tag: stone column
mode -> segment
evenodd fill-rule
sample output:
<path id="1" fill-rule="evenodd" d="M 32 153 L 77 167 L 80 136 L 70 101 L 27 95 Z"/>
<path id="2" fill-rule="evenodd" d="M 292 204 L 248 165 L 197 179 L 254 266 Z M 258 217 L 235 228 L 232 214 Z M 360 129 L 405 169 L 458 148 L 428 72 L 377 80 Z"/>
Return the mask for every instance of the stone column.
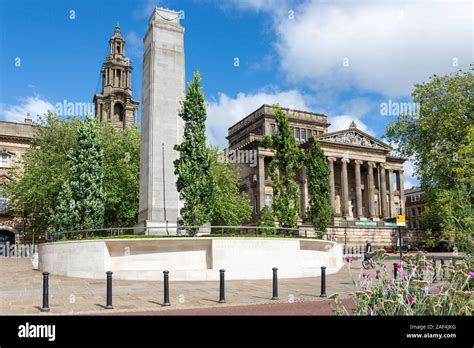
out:
<path id="1" fill-rule="evenodd" d="M 306 215 L 306 211 L 308 207 L 307 205 L 308 199 L 308 185 L 307 178 L 306 169 L 304 166 L 301 170 L 301 189 L 302 187 L 301 194 L 301 211 L 300 216 L 304 218 Z"/>
<path id="2" fill-rule="evenodd" d="M 368 204 L 369 216 L 370 218 L 374 218 L 376 217 L 374 203 L 374 183 L 373 170 L 375 166 L 375 162 L 369 162 L 368 161 L 367 166 L 368 173 L 367 171 L 368 185 Z"/>
<path id="3" fill-rule="evenodd" d="M 396 213 L 395 212 L 394 198 L 393 181 L 393 171 L 392 169 L 388 169 L 389 183 L 389 199 L 390 213 L 390 217 L 395 217 Z"/>
<path id="4" fill-rule="evenodd" d="M 330 199 L 333 215 L 336 211 L 335 206 L 335 188 L 334 169 L 334 163 L 336 159 L 337 158 L 332 157 L 328 157 L 329 173 L 330 193 Z"/>
<path id="5" fill-rule="evenodd" d="M 354 162 L 355 166 L 355 183 L 356 203 L 356 213 L 358 218 L 362 217 L 363 216 L 362 205 L 362 198 L 361 183 L 361 179 L 360 166 L 363 162 L 359 160 L 355 160 Z"/>
<path id="6" fill-rule="evenodd" d="M 386 185 L 385 168 L 385 164 L 381 163 L 379 168 L 380 174 L 381 201 L 382 213 L 382 217 L 384 218 L 388 217 L 388 213 L 386 197 Z"/>
<path id="7" fill-rule="evenodd" d="M 265 204 L 265 173 L 264 160 L 264 156 L 260 154 L 260 150 L 259 152 L 258 157 L 258 174 L 257 178 L 258 192 L 258 211 L 260 211 L 264 208 Z"/>
<path id="8" fill-rule="evenodd" d="M 342 158 L 341 161 L 342 168 L 341 173 L 341 194 L 341 205 L 343 216 L 344 217 L 348 217 L 350 216 L 349 207 L 349 202 L 348 204 L 349 198 L 348 178 L 347 169 L 347 165 L 350 161 L 350 160 L 346 158 Z"/>
<path id="9" fill-rule="evenodd" d="M 403 170 L 399 170 L 398 172 L 398 176 L 399 184 L 398 182 L 399 187 L 400 197 L 400 201 L 401 215 L 405 215 L 405 205 L 404 186 L 404 180 L 403 176 L 404 172 Z"/>
<path id="10" fill-rule="evenodd" d="M 109 120 L 112 121 L 113 119 L 114 100 L 111 97 L 110 105 L 109 116 Z"/>

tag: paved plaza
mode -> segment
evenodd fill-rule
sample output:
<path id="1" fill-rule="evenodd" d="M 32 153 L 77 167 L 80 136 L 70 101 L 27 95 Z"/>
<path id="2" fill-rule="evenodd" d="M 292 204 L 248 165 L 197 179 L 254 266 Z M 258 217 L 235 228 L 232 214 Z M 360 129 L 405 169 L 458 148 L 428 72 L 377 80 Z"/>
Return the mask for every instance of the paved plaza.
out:
<path id="1" fill-rule="evenodd" d="M 43 314 L 39 308 L 42 302 L 42 272 L 33 270 L 30 259 L 14 258 L 0 258 L 0 315 L 100 314 L 129 313 L 144 313 L 157 314 L 162 311 L 172 311 L 176 314 L 195 315 L 212 313 L 209 309 L 215 308 L 214 314 L 241 314 L 245 313 L 262 314 L 269 313 L 268 305 L 279 304 L 273 308 L 275 313 L 310 314 L 330 314 L 328 307 L 328 300 L 320 297 L 321 278 L 278 279 L 279 300 L 272 300 L 272 280 L 240 280 L 226 281 L 226 304 L 219 304 L 219 281 L 193 282 L 170 282 L 170 298 L 171 306 L 167 307 L 162 306 L 163 298 L 163 281 L 133 281 L 113 280 L 113 310 L 104 309 L 106 298 L 106 276 L 103 280 L 76 278 L 50 275 L 49 284 L 49 304 L 51 311 Z M 339 292 L 344 300 L 349 298 L 349 293 L 355 290 L 351 276 L 357 279 L 361 266 L 360 261 L 353 261 L 351 273 L 347 264 L 337 273 L 326 276 L 327 296 Z M 248 305 L 264 305 L 255 307 L 249 309 Z M 389 265 L 396 260 L 386 260 Z M 294 313 L 298 307 L 302 310 Z M 169 277 L 172 281 L 172 272 Z M 287 306 L 298 304 L 293 307 Z"/>

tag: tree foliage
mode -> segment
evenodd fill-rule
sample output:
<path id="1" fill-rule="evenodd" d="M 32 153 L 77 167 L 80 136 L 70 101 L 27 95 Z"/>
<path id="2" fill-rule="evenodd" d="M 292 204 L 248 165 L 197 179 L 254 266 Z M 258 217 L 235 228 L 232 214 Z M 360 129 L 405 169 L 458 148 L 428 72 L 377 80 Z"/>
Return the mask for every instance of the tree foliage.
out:
<path id="1" fill-rule="evenodd" d="M 321 232 L 318 236 L 322 238 L 321 234 L 326 232 L 332 218 L 332 210 L 330 200 L 329 170 L 324 153 L 318 141 L 313 137 L 309 139 L 310 147 L 305 160 L 305 165 L 308 183 L 308 191 L 310 200 L 307 215 L 309 220 L 317 231 Z"/>
<path id="2" fill-rule="evenodd" d="M 77 138 L 77 146 L 73 148 L 69 151 L 68 159 L 70 164 L 70 172 L 69 177 L 64 183 L 61 191 L 58 197 L 57 208 L 53 208 L 53 213 L 50 220 L 50 230 L 55 231 L 93 229 L 104 227 L 105 195 L 103 187 L 103 170 L 102 166 L 103 158 L 103 152 L 99 138 L 96 131 L 95 123 L 91 116 L 88 116 L 78 129 Z"/>
<path id="3" fill-rule="evenodd" d="M 15 164 L 13 180 L 7 184 L 7 193 L 10 198 L 10 206 L 15 214 L 22 215 L 24 211 L 34 232 L 46 232 L 51 221 L 57 226 L 64 225 L 71 226 L 71 221 L 77 221 L 77 217 L 58 213 L 70 211 L 70 204 L 65 203 L 72 198 L 72 189 L 65 186 L 72 173 L 72 163 L 78 158 L 72 159 L 70 154 L 78 151 L 78 139 L 79 129 L 84 126 L 85 121 L 79 118 L 63 119 L 50 113 L 41 118 L 35 128 L 35 133 L 31 146 L 20 161 Z M 103 154 L 101 169 L 103 177 L 103 188 L 106 198 L 103 227 L 131 226 L 136 223 L 136 217 L 138 213 L 139 151 L 139 134 L 135 127 L 128 127 L 124 130 L 117 129 L 110 124 L 106 123 L 94 126 Z M 53 218 L 53 212 L 58 216 Z"/>
<path id="4" fill-rule="evenodd" d="M 240 176 L 237 167 L 227 161 L 223 161 L 217 148 L 210 149 L 211 163 L 211 174 L 215 186 L 210 204 L 211 204 L 211 224 L 215 226 L 236 226 L 241 225 L 250 219 L 252 210 L 248 196 L 244 193 L 240 193 L 239 186 Z"/>
<path id="5" fill-rule="evenodd" d="M 400 115 L 387 129 L 386 137 L 398 144 L 398 150 L 401 154 L 414 160 L 417 175 L 420 179 L 427 204 L 427 210 L 423 221 L 427 227 L 444 231 L 444 238 L 453 241 L 459 246 L 472 250 L 472 234 L 474 230 L 474 198 L 473 194 L 474 162 L 474 100 L 473 96 L 474 86 L 474 75 L 469 72 L 456 74 L 441 76 L 433 75 L 428 82 L 416 85 L 412 94 L 413 101 L 420 104 L 420 115 Z"/>
<path id="6" fill-rule="evenodd" d="M 274 105 L 276 123 L 278 131 L 274 133 L 271 137 L 265 137 L 262 145 L 275 151 L 275 154 L 270 164 L 270 173 L 273 184 L 273 202 L 272 204 L 273 212 L 281 227 L 292 228 L 297 227 L 299 212 L 299 202 L 300 198 L 297 180 L 297 174 L 302 165 L 304 158 L 304 153 L 296 144 L 295 138 L 289 127 L 288 119 L 279 106 Z"/>
<path id="7" fill-rule="evenodd" d="M 261 227 L 275 227 L 275 219 L 273 215 L 272 209 L 267 206 L 265 206 L 260 210 L 258 218 L 258 226 Z M 266 234 L 276 234 L 276 229 L 270 228 L 264 228 L 259 231 L 259 233 Z"/>
<path id="8" fill-rule="evenodd" d="M 184 205 L 181 209 L 181 217 L 185 225 L 199 226 L 210 221 L 211 215 L 211 200 L 213 195 L 214 185 L 211 174 L 211 163 L 209 150 L 206 144 L 205 127 L 206 117 L 206 108 L 204 96 L 201 86 L 201 78 L 197 71 L 194 76 L 194 80 L 189 83 L 186 97 L 181 103 L 181 109 L 178 115 L 185 121 L 183 142 L 174 147 L 179 153 L 179 158 L 174 162 L 175 166 L 175 173 L 177 176 L 177 189 L 180 194 L 180 198 L 184 201 Z"/>

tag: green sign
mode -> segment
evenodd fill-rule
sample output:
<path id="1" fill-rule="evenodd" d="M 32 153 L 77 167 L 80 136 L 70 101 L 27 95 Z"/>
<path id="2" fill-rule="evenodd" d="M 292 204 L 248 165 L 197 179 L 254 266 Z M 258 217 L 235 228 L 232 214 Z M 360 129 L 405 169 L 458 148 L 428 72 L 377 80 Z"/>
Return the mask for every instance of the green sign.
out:
<path id="1" fill-rule="evenodd" d="M 377 223 L 374 221 L 355 221 L 355 226 L 377 226 Z"/>

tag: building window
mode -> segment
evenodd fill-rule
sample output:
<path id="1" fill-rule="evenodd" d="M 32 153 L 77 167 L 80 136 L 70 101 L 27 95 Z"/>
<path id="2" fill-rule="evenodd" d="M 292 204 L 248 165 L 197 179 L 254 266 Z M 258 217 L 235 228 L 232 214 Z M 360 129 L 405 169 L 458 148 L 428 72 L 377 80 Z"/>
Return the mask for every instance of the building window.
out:
<path id="1" fill-rule="evenodd" d="M 416 215 L 416 209 L 414 208 L 412 208 L 412 217 L 415 217 Z"/>
<path id="2" fill-rule="evenodd" d="M 270 209 L 272 205 L 272 195 L 270 194 L 265 194 L 265 206 L 269 207 Z"/>
<path id="3" fill-rule="evenodd" d="M 117 102 L 114 106 L 114 113 L 115 119 L 120 121 L 121 122 L 123 121 L 124 117 L 123 112 L 123 108 L 122 104 Z"/>
<path id="4" fill-rule="evenodd" d="M 0 186 L 0 214 L 4 214 L 8 213 L 8 200 L 4 192 L 4 187 L 2 186 Z"/>
<path id="5" fill-rule="evenodd" d="M 312 137 L 312 130 L 310 129 L 309 128 L 307 132 L 308 136 L 307 139 L 308 137 L 308 139 Z"/>
<path id="6" fill-rule="evenodd" d="M 275 132 L 275 124 L 270 124 L 270 135 L 273 135 Z"/>
<path id="7" fill-rule="evenodd" d="M 300 138 L 300 128 L 296 128 L 295 137 L 298 141 Z"/>
<path id="8" fill-rule="evenodd" d="M 0 155 L 0 167 L 10 167 L 11 165 L 11 155 L 5 153 Z"/>
<path id="9" fill-rule="evenodd" d="M 301 131 L 301 139 L 305 141 L 306 141 L 306 131 L 307 130 L 303 129 Z"/>
<path id="10" fill-rule="evenodd" d="M 418 207 L 417 209 L 418 211 L 418 215 L 421 215 L 422 213 L 422 207 Z"/>

